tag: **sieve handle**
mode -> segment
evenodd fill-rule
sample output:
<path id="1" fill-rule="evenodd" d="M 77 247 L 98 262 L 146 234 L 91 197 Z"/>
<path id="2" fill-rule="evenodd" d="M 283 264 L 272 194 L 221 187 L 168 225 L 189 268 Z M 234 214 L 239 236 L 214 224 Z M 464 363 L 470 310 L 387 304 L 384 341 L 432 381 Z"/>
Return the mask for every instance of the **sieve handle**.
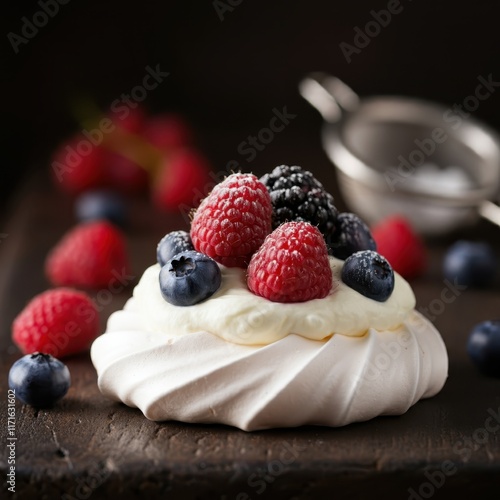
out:
<path id="1" fill-rule="evenodd" d="M 325 121 L 332 123 L 339 121 L 343 114 L 353 112 L 359 107 L 359 97 L 351 88 L 338 78 L 324 73 L 311 73 L 302 80 L 299 84 L 299 91 L 303 98 L 307 100 L 310 104 L 320 112 Z"/>
<path id="2" fill-rule="evenodd" d="M 500 206 L 490 201 L 483 201 L 479 207 L 479 214 L 484 218 L 500 227 Z"/>

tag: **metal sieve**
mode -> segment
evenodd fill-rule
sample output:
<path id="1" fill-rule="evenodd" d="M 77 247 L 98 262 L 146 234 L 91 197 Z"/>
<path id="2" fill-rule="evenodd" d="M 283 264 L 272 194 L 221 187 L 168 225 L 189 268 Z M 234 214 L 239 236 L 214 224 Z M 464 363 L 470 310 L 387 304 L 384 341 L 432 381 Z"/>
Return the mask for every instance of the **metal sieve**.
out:
<path id="1" fill-rule="evenodd" d="M 477 120 L 456 116 L 452 109 L 424 100 L 398 96 L 377 96 L 361 98 L 338 78 L 320 73 L 314 73 L 303 79 L 299 86 L 301 95 L 322 114 L 325 121 L 322 133 L 323 145 L 336 169 L 339 186 L 347 205 L 369 223 L 374 223 L 391 214 L 400 214 L 408 218 L 421 234 L 441 234 L 475 222 L 480 215 L 500 226 L 500 207 L 493 203 L 498 194 L 500 185 L 500 141 L 495 132 Z"/>

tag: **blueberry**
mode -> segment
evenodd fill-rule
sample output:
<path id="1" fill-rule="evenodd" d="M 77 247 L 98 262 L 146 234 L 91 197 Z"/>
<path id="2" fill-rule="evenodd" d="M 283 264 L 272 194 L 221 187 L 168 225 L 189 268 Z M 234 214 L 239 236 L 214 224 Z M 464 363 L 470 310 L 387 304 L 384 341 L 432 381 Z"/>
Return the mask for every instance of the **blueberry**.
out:
<path id="1" fill-rule="evenodd" d="M 179 230 L 168 233 L 159 243 L 157 247 L 157 260 L 160 265 L 163 266 L 172 258 L 179 253 L 187 251 L 194 250 L 193 244 L 189 233 L 185 231 Z"/>
<path id="2" fill-rule="evenodd" d="M 215 293 L 221 285 L 221 272 L 216 262 L 206 255 L 195 251 L 185 251 L 176 255 L 161 268 L 159 279 L 161 292 L 164 299 L 171 304 L 179 306 L 188 306 L 196 304 L 206 299 Z"/>
<path id="3" fill-rule="evenodd" d="M 445 276 L 449 281 L 466 286 L 475 286 L 480 287 L 488 285 L 494 279 L 496 268 L 496 257 L 490 245 L 483 242 L 473 242 L 461 240 L 453 244 L 449 249 L 444 259 L 443 270 Z"/>
<path id="4" fill-rule="evenodd" d="M 69 370 L 65 364 L 50 355 L 36 352 L 36 353 L 26 355 L 15 362 L 12 366 L 9 373 L 9 387 L 14 390 L 17 398 L 24 403 L 32 406 L 44 408 L 52 406 L 67 393 L 71 382 Z"/>
<path id="5" fill-rule="evenodd" d="M 380 302 L 386 301 L 392 293 L 394 286 L 394 273 L 392 268 L 386 259 L 375 251 L 367 250 L 354 253 L 346 259 L 343 267 L 341 276 L 342 280 L 346 285 L 367 297 Z"/>
<path id="6" fill-rule="evenodd" d="M 340 259 L 344 260 L 354 253 L 363 250 L 371 250 L 375 251 L 377 247 L 375 242 L 367 225 L 356 215 L 352 213 L 340 213 L 337 218 L 337 227 L 333 237 L 327 243 L 330 254 Z"/>
<path id="7" fill-rule="evenodd" d="M 500 377 L 500 320 L 494 321 L 485 321 L 474 326 L 470 334 L 467 345 L 467 350 L 470 357 L 473 362 L 484 374 L 496 377 Z"/>
<path id="8" fill-rule="evenodd" d="M 124 198 L 116 192 L 105 190 L 92 190 L 84 193 L 77 198 L 75 208 L 77 220 L 84 222 L 101 219 L 105 219 L 119 226 L 123 226 L 126 221 L 126 204 Z"/>

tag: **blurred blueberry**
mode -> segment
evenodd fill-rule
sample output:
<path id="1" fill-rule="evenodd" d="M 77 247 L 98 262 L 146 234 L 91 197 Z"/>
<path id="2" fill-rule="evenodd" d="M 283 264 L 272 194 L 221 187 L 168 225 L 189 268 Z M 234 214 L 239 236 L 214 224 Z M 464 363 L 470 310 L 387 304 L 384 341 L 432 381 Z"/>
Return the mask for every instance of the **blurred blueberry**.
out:
<path id="1" fill-rule="evenodd" d="M 113 191 L 103 190 L 92 190 L 84 193 L 77 198 L 75 206 L 76 216 L 78 220 L 82 222 L 101 219 L 105 219 L 117 225 L 121 226 L 125 225 L 127 216 L 126 203 L 123 197 L 119 194 Z"/>
<path id="2" fill-rule="evenodd" d="M 500 377 L 500 321 L 485 321 L 474 326 L 470 334 L 467 345 L 467 350 L 470 357 L 474 364 L 478 367 L 480 371 L 488 375 L 496 377 Z"/>
<path id="3" fill-rule="evenodd" d="M 495 255 L 490 245 L 483 242 L 475 242 L 460 240 L 453 244 L 449 249 L 444 259 L 443 268 L 444 275 L 449 281 L 466 286 L 475 286 L 480 287 L 485 286 L 492 282 L 495 276 L 497 264 Z"/>

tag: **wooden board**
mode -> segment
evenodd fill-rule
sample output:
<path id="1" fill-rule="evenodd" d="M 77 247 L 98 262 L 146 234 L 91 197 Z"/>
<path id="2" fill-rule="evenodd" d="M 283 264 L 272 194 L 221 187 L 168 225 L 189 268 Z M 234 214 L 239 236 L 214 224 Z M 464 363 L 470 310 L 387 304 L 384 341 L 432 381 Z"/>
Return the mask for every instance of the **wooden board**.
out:
<path id="1" fill-rule="evenodd" d="M 401 417 L 384 417 L 338 429 L 311 427 L 246 433 L 230 427 L 190 425 L 173 422 L 155 423 L 147 420 L 139 411 L 107 400 L 98 392 L 95 372 L 87 353 L 67 360 L 74 382 L 68 394 L 53 410 L 38 410 L 17 403 L 15 424 L 16 498 L 106 498 L 259 499 L 332 498 L 336 499 L 449 498 L 498 498 L 500 483 L 500 380 L 483 377 L 473 367 L 466 356 L 465 345 L 470 327 L 476 322 L 497 317 L 500 297 L 498 284 L 487 290 L 465 290 L 451 303 L 443 304 L 439 297 L 446 286 L 440 272 L 442 256 L 448 240 L 431 243 L 429 272 L 413 284 L 419 307 L 430 307 L 435 316 L 434 323 L 443 334 L 450 356 L 450 375 L 443 391 L 436 397 L 420 402 Z M 0 434 L 5 447 L 7 430 L 7 372 L 19 354 L 10 342 L 10 327 L 12 320 L 30 298 L 48 287 L 42 271 L 45 255 L 65 230 L 74 223 L 71 202 L 54 192 L 46 181 L 36 177 L 20 194 L 7 226 L 0 231 L 9 234 L 0 245 L 0 325 L 1 329 Z M 134 202 L 131 226 L 127 232 L 136 280 L 154 260 L 156 243 L 165 232 L 185 226 L 182 217 L 157 215 L 144 200 Z M 101 303 L 103 326 L 110 312 L 121 307 L 131 292 L 131 286 L 122 293 L 113 295 L 110 303 Z M 468 237 L 484 236 L 492 241 L 498 240 L 498 230 L 485 223 L 464 235 Z M 0 458 L 3 484 L 2 499 L 6 490 L 7 455 L 4 448 Z"/>

